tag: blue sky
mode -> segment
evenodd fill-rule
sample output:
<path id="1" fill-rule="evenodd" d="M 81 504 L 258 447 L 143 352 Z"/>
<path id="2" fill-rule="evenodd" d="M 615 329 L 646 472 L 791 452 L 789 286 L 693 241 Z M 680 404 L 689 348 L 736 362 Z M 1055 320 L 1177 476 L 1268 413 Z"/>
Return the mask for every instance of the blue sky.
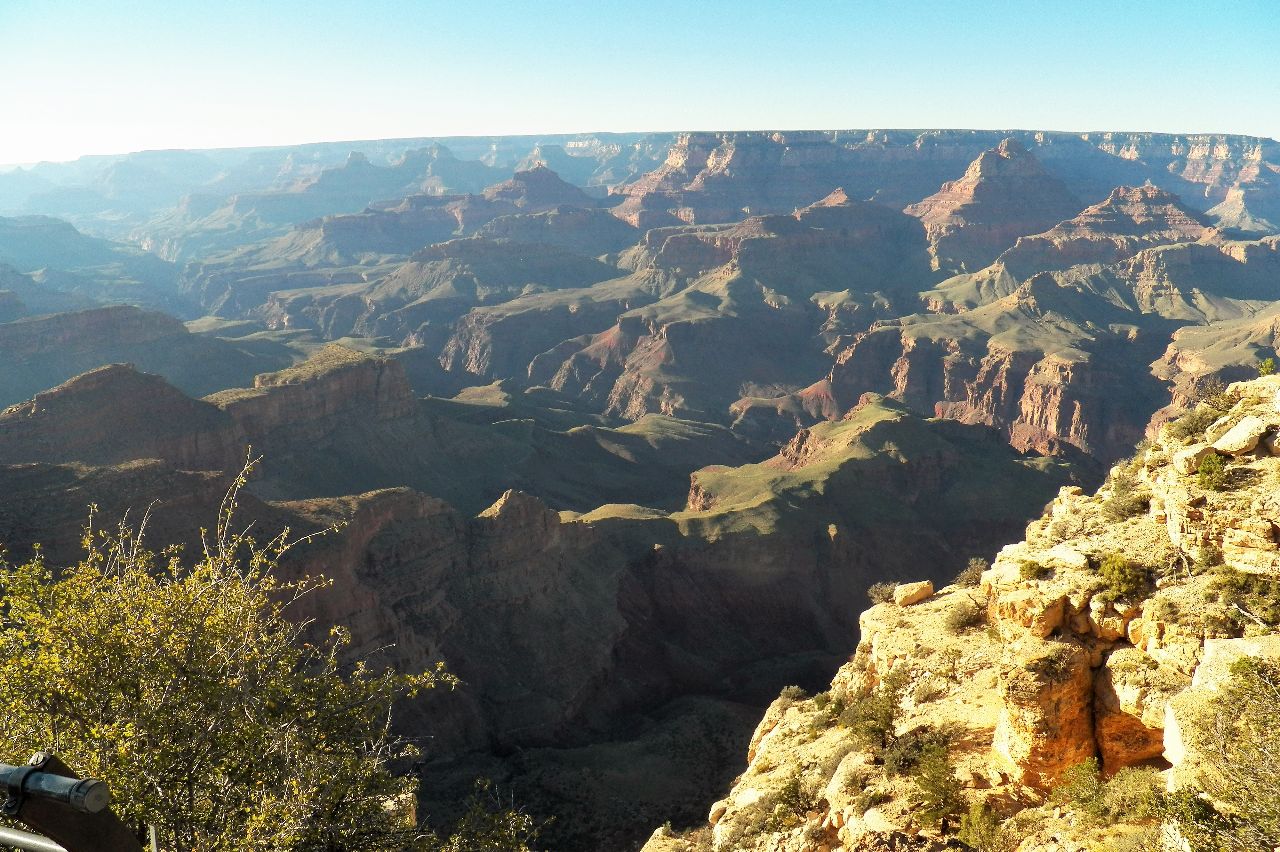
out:
<path id="1" fill-rule="evenodd" d="M 1280 138 L 1280 1 L 1223 2 L 999 2 L 995 0 L 844 2 L 736 0 L 541 2 L 337 0 L 0 0 L 0 164 L 153 148 L 255 145 L 402 136 L 692 129 L 955 127 L 1246 133 Z"/>

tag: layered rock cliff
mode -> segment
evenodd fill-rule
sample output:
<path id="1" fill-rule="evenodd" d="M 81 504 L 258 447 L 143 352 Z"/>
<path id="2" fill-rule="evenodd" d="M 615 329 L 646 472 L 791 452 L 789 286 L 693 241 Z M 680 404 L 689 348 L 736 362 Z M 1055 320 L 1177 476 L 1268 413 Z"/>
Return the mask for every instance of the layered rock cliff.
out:
<path id="1" fill-rule="evenodd" d="M 0 355 L 7 364 L 0 376 L 0 406 L 19 402 L 84 372 L 110 363 L 129 362 L 145 371 L 159 374 L 186 392 L 199 395 L 252 381 L 254 374 L 280 366 L 279 360 L 268 355 L 250 353 L 216 339 L 190 334 L 180 321 L 163 313 L 127 306 L 117 306 L 31 317 L 0 324 Z"/>
<path id="2" fill-rule="evenodd" d="M 908 214 L 919 217 L 926 227 L 935 268 L 957 271 L 974 271 L 986 266 L 1020 237 L 1041 232 L 1077 213 L 1081 205 L 1061 181 L 1047 173 L 1036 158 L 1014 139 L 1006 139 L 974 161 L 959 180 L 947 182 L 937 193 L 904 209 Z"/>

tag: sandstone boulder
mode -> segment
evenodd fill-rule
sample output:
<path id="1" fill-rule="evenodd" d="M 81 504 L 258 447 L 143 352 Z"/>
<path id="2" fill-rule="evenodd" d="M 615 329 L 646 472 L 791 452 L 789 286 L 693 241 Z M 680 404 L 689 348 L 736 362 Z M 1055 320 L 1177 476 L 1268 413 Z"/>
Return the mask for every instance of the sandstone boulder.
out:
<path id="1" fill-rule="evenodd" d="M 1276 531 L 1271 521 L 1261 517 L 1252 516 L 1244 518 L 1232 518 L 1228 528 L 1223 532 L 1222 549 L 1224 562 L 1238 570 L 1266 574 L 1280 572 L 1280 545 L 1276 540 Z"/>
<path id="2" fill-rule="evenodd" d="M 1089 561 L 1087 556 L 1077 549 L 1065 544 L 1060 544 L 1052 547 L 1045 552 L 1041 562 L 1050 567 L 1082 571 L 1089 569 Z"/>
<path id="3" fill-rule="evenodd" d="M 1024 630 L 1035 638 L 1045 638 L 1063 624 L 1065 618 L 1066 598 L 1061 595 L 1046 595 L 1038 588 L 1024 588 L 1001 593 L 995 598 L 992 616 L 993 624 L 1007 637 L 1015 637 Z"/>
<path id="4" fill-rule="evenodd" d="M 1229 413 L 1219 418 L 1206 427 L 1204 431 L 1204 440 L 1208 443 L 1212 444 L 1230 431 L 1235 424 L 1233 417 Z"/>
<path id="5" fill-rule="evenodd" d="M 1198 443 L 1176 452 L 1173 457 L 1173 466 L 1179 474 L 1187 475 L 1196 473 L 1202 461 L 1209 456 L 1215 454 L 1216 450 L 1212 445 L 1205 443 Z"/>
<path id="6" fill-rule="evenodd" d="M 931 597 L 934 593 L 934 588 L 932 582 L 927 580 L 913 583 L 901 584 L 895 587 L 893 595 L 894 603 L 899 606 L 909 606 Z"/>
<path id="7" fill-rule="evenodd" d="M 1273 660 L 1280 660 L 1280 634 L 1254 637 L 1231 639 L 1209 639 L 1205 641 L 1202 659 L 1196 669 L 1191 685 L 1193 689 L 1216 690 L 1231 677 L 1231 666 L 1238 660 L 1248 657 L 1257 657 Z"/>
<path id="8" fill-rule="evenodd" d="M 999 686 L 1003 703 L 994 736 L 993 751 L 1008 763 L 1016 780 L 1031 787 L 1046 789 L 1056 781 L 1064 771 L 1095 755 L 1096 748 L 1092 712 L 1093 675 L 1088 651 L 1080 645 L 1057 642 L 1038 642 L 1024 646 L 1001 674 Z"/>
<path id="9" fill-rule="evenodd" d="M 1250 415 L 1244 418 L 1220 437 L 1213 444 L 1213 448 L 1219 452 L 1232 455 L 1238 455 L 1251 451 L 1257 447 L 1259 442 L 1271 426 L 1268 422 L 1258 417 Z"/>

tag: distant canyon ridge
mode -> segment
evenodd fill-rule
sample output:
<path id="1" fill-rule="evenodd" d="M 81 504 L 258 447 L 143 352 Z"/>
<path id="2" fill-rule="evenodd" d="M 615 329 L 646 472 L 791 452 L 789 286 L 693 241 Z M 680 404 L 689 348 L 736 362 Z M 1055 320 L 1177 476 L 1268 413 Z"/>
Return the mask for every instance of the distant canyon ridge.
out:
<path id="1" fill-rule="evenodd" d="M 305 615 L 352 627 L 356 648 L 407 669 L 444 659 L 464 685 L 404 709 L 402 727 L 431 741 L 424 763 L 424 812 L 444 816 L 476 775 L 489 775 L 548 817 L 554 849 L 638 848 L 657 824 L 700 819 L 739 769 L 759 709 L 786 683 L 825 684 L 854 646 L 866 588 L 877 580 L 948 579 L 972 556 L 992 556 L 1068 482 L 1095 483 L 1142 438 L 1219 382 L 1251 377 L 1276 351 L 1280 317 L 1280 142 L 1244 136 L 936 130 L 603 134 L 384 140 L 275 148 L 145 152 L 0 171 L 0 543 L 17 558 L 41 541 L 52 560 L 72 560 L 89 502 L 111 519 L 153 503 L 153 539 L 185 541 L 209 520 L 249 445 L 264 456 L 243 508 L 262 530 L 342 528 L 295 555 L 287 568 L 336 580 Z"/>

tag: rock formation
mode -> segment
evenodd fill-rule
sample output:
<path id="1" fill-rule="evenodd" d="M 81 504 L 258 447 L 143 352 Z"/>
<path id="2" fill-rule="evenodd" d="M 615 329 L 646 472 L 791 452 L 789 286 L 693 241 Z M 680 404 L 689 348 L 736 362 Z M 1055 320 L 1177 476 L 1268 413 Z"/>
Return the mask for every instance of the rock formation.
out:
<path id="1" fill-rule="evenodd" d="M 919 217 L 926 226 L 935 268 L 957 271 L 975 271 L 986 266 L 1020 237 L 1041 232 L 1079 212 L 1080 204 L 1061 181 L 1047 173 L 1036 158 L 1014 139 L 1005 139 L 996 147 L 983 153 L 969 167 L 960 179 L 946 183 L 937 193 L 905 209 L 908 214 Z"/>
<path id="2" fill-rule="evenodd" d="M 760 465 L 716 466 L 692 478 L 705 504 L 673 511 L 609 504 L 584 513 L 556 511 L 536 496 L 508 489 L 476 516 L 404 487 L 350 494 L 336 489 L 392 477 L 446 493 L 445 470 L 469 480 L 508 481 L 521 465 L 502 463 L 502 423 L 472 428 L 411 397 L 400 364 L 334 347 L 295 368 L 259 377 L 253 389 L 224 391 L 199 402 L 127 367 L 107 367 L 9 410 L 0 421 L 0 473 L 11 486 L 0 500 L 0 525 L 11 553 L 20 558 L 38 534 L 52 559 L 73 555 L 84 506 L 100 488 L 119 488 L 102 510 L 101 523 L 114 523 L 126 498 L 152 486 L 161 500 L 153 515 L 206 509 L 248 443 L 267 456 L 243 509 L 266 533 L 287 525 L 303 533 L 341 523 L 341 531 L 291 555 L 288 570 L 329 575 L 335 587 L 308 600 L 301 615 L 350 626 L 359 652 L 379 650 L 390 664 L 412 668 L 442 657 L 467 685 L 405 710 L 404 724 L 433 738 L 427 757 L 438 770 L 434 794 L 449 800 L 478 773 L 496 776 L 543 814 L 564 810 L 573 773 L 563 761 L 592 759 L 594 744 L 614 739 L 622 749 L 632 723 L 671 732 L 651 741 L 653 769 L 666 772 L 690 737 L 732 724 L 688 784 L 656 787 L 628 817 L 602 799 L 600 812 L 567 822 L 559 838 L 578 849 L 637 842 L 652 818 L 673 807 L 680 813 L 727 781 L 728 759 L 743 743 L 742 706 L 790 679 L 810 679 L 833 664 L 842 640 L 856 629 L 853 604 L 873 577 L 906 577 L 918 564 L 950 565 L 1008 535 L 1063 478 L 1060 471 L 1019 458 L 984 429 L 915 418 L 900 406 L 871 399 L 845 422 L 815 429 L 796 448 Z M 568 431 L 562 455 L 583 454 L 591 440 L 641 459 L 645 443 L 675 454 L 681 425 L 650 418 L 641 429 Z M 1001 500 L 973 503 L 957 495 L 953 484 L 989 474 L 1004 482 Z M 190 496 L 179 499 L 184 475 L 173 468 L 208 470 Z M 605 789 L 637 796 L 637 776 L 623 771 Z M 118 440 L 106 446 L 96 439 L 95 427 L 111 428 Z M 661 466 L 647 460 L 635 478 L 652 477 Z M 522 760 L 498 760 L 513 749 L 530 751 Z M 565 472 L 553 464 L 542 485 Z M 688 695 L 715 696 L 690 705 Z"/>
<path id="3" fill-rule="evenodd" d="M 644 849 L 686 852 L 705 834 L 714 849 L 870 849 L 915 838 L 910 848 L 942 849 L 945 837 L 918 817 L 919 787 L 870 756 L 846 710 L 892 683 L 896 739 L 905 743 L 927 731 L 946 732 L 947 769 L 970 801 L 987 802 L 1010 828 L 1010 850 L 1087 848 L 1088 844 L 1160 828 L 1140 813 L 1135 824 L 1107 829 L 1072 811 L 1083 804 L 1062 798 L 1046 804 L 1045 794 L 1074 767 L 1096 758 L 1106 778 L 1129 766 L 1165 775 L 1145 781 L 1172 789 L 1194 782 L 1196 757 L 1185 736 L 1196 710 L 1242 655 L 1280 659 L 1280 623 L 1259 585 L 1240 584 L 1242 576 L 1280 583 L 1277 502 L 1266 483 L 1280 471 L 1280 459 L 1258 437 L 1280 429 L 1279 380 L 1272 377 L 1234 384 L 1202 435 L 1175 421 L 1130 461 L 1113 469 L 1106 485 L 1091 497 L 1077 487 L 1064 488 L 1021 542 L 1001 548 L 989 569 L 922 599 L 898 585 L 894 599 L 862 613 L 857 651 L 822 694 L 809 698 L 790 689 L 769 708 L 751 740 L 746 768 L 725 799 L 712 806 L 707 827 L 687 835 L 659 830 Z M 1227 485 L 1209 485 L 1178 459 L 1209 444 L 1208 453 L 1228 457 Z"/>

